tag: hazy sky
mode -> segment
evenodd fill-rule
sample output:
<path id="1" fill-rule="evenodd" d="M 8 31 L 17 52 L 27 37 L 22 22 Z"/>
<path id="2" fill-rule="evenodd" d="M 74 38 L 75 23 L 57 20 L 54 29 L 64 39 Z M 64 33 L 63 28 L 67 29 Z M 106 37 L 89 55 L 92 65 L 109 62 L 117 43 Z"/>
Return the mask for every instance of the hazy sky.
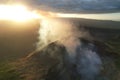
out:
<path id="1" fill-rule="evenodd" d="M 120 9 L 120 0 L 23 0 L 30 4 L 36 6 L 34 7 L 45 8 L 46 6 L 47 10 L 49 8 L 53 10 L 60 11 L 76 12 L 85 11 L 104 11 L 108 12 L 106 11 L 110 10 L 114 11 L 113 10 L 119 11 Z"/>
<path id="2" fill-rule="evenodd" d="M 35 8 L 39 8 L 49 10 L 63 12 L 77 12 L 86 11 L 90 12 L 89 11 L 91 12 L 102 11 L 100 12 L 104 11 L 102 12 L 113 11 L 120 11 L 120 0 L 0 0 L 0 2 L 25 2 L 31 6 L 31 7 Z"/>
<path id="3" fill-rule="evenodd" d="M 80 17 L 93 18 L 94 20 L 94 18 L 98 19 L 102 19 L 105 20 L 103 19 L 111 20 L 120 21 L 120 0 L 0 0 L 0 3 L 9 2 L 7 3 L 12 2 L 19 2 L 17 3 L 22 2 L 24 2 L 28 4 L 31 8 L 36 9 L 40 9 L 58 12 L 62 12 L 63 14 L 63 12 L 70 13 L 68 12 L 75 13 L 94 13 L 90 15 L 85 14 L 85 15 L 80 14 L 79 18 Z M 95 14 L 96 12 L 99 13 L 107 13 L 105 14 Z M 107 14 L 108 12 L 111 13 L 118 12 L 114 14 Z"/>
<path id="4" fill-rule="evenodd" d="M 42 9 L 54 11 L 59 12 L 64 12 L 69 13 L 67 12 L 77 13 L 81 12 L 86 13 L 84 12 L 89 13 L 94 13 L 99 12 L 97 13 L 102 12 L 100 13 L 104 12 L 105 13 L 110 12 L 114 12 L 118 11 L 118 13 L 106 14 L 93 14 L 89 15 L 85 14 L 85 15 L 80 14 L 79 17 L 84 18 L 100 19 L 101 20 L 109 20 L 120 21 L 120 0 L 23 0 L 25 1 L 31 5 L 37 8 L 41 8 Z M 72 15 L 75 16 L 77 15 Z"/>

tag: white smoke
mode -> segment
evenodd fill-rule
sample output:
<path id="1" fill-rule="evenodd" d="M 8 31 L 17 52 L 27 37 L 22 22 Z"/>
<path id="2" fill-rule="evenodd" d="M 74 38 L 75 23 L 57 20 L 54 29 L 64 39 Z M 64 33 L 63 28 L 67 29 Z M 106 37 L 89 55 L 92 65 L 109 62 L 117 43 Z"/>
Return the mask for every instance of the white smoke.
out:
<path id="1" fill-rule="evenodd" d="M 99 74 L 102 63 L 100 58 L 97 54 L 93 49 L 94 49 L 93 44 L 88 44 L 86 45 L 81 42 L 80 41 L 79 39 L 83 37 L 88 37 L 89 34 L 86 32 L 81 31 L 80 29 L 74 26 L 74 24 L 66 20 L 59 19 L 53 18 L 45 18 L 41 20 L 40 24 L 39 35 L 40 35 L 39 37 L 39 41 L 37 45 L 37 49 L 38 51 L 42 49 L 44 47 L 53 42 L 57 42 L 58 44 L 63 45 L 66 49 L 68 53 L 66 57 L 66 60 L 69 62 L 65 64 L 68 64 L 68 66 L 71 66 L 75 64 L 77 67 L 76 66 L 77 73 L 81 76 L 82 80 L 94 80 L 95 76 Z M 71 68 L 70 70 L 72 70 Z"/>
<path id="2" fill-rule="evenodd" d="M 87 44 L 83 44 L 79 46 L 78 47 L 76 51 L 78 52 L 76 52 L 77 54 L 76 58 L 77 60 L 77 70 L 78 72 L 81 76 L 81 80 L 97 80 L 95 79 L 97 75 L 98 76 L 100 72 L 100 70 L 102 67 L 102 63 L 100 58 L 97 53 L 95 49 L 95 46 L 93 44 L 89 43 Z"/>
<path id="3" fill-rule="evenodd" d="M 68 21 L 54 18 L 46 18 L 42 19 L 40 23 L 40 27 L 39 34 L 40 34 L 39 39 L 40 41 L 38 43 L 38 51 L 40 47 L 41 49 L 41 44 L 46 45 L 50 44 L 51 43 L 56 41 L 60 44 L 64 44 L 66 46 L 70 45 L 75 46 L 77 44 L 79 44 L 78 38 L 85 36 L 87 33 L 85 32 L 83 33 L 76 28 L 73 24 Z"/>

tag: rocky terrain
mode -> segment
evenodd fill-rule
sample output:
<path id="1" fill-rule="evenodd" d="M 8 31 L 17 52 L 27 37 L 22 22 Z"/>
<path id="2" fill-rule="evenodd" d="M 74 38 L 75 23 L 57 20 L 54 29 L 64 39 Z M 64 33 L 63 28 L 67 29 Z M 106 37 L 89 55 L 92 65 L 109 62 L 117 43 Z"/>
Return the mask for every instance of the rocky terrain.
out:
<path id="1" fill-rule="evenodd" d="M 64 46 L 58 45 L 56 43 L 52 43 L 45 47 L 43 50 L 36 52 L 31 53 L 32 55 L 28 57 L 28 56 L 20 60 L 15 63 L 15 68 L 17 72 L 19 72 L 21 78 L 27 80 L 82 80 L 81 77 L 81 75 L 77 74 L 75 76 L 73 72 L 76 72 L 76 67 L 78 66 L 74 64 L 70 65 L 73 67 L 69 68 L 67 65 L 70 63 L 68 62 L 66 62 L 66 58 L 67 52 Z M 95 78 L 95 80 L 119 80 L 119 75 L 120 73 L 118 65 L 117 60 L 119 60 L 120 55 L 116 53 L 107 51 L 108 46 L 105 45 L 98 42 L 93 42 L 94 45 L 95 43 L 97 50 L 98 48 L 98 54 L 100 57 L 102 61 L 102 67 L 100 72 Z M 89 42 L 90 41 L 83 40 L 83 43 L 88 44 Z M 87 64 L 88 66 L 90 65 L 88 64 Z"/>
<path id="2" fill-rule="evenodd" d="M 65 47 L 54 42 L 48 45 L 41 50 L 39 51 L 35 51 L 35 44 L 34 45 L 32 44 L 37 42 L 38 30 L 39 26 L 38 25 L 40 24 L 27 24 L 23 25 L 11 24 L 2 25 L 5 23 L 1 23 L 0 36 L 0 45 L 1 43 L 0 50 L 1 54 L 0 62 L 2 62 L 0 66 L 0 80 L 49 80 L 82 80 L 82 75 L 78 73 L 76 69 L 77 69 L 78 65 L 74 64 L 69 64 L 66 57 L 68 53 Z M 89 40 L 85 38 L 80 38 L 80 41 L 85 45 L 82 49 L 88 48 L 89 49 L 96 52 L 97 54 L 100 58 L 102 62 L 102 66 L 99 73 L 93 78 L 96 80 L 119 80 L 120 72 L 120 45 L 120 35 L 119 22 L 113 22 L 112 24 L 112 21 L 108 22 L 96 21 L 94 20 L 90 22 L 86 20 L 82 19 L 83 20 L 73 19 L 78 21 L 79 22 L 73 21 L 76 25 L 77 26 L 83 27 L 82 29 L 89 32 L 92 37 L 94 38 L 93 40 Z M 84 65 L 86 65 L 90 67 L 89 63 Z M 80 57 L 83 56 L 87 57 L 85 55 L 80 55 Z M 109 27 L 107 24 L 110 25 L 110 30 Z M 107 26 L 105 30 L 104 26 Z M 21 28 L 20 27 L 20 26 L 25 26 Z M 14 27 L 9 27 L 10 25 Z M 115 28 L 113 30 L 112 26 L 113 27 Z M 84 51 L 82 52 L 86 54 Z M 6 62 L 4 61 L 9 60 Z M 24 30 L 21 29 L 24 28 Z M 94 47 L 91 46 L 94 45 Z M 87 22 L 89 23 L 84 23 Z M 17 25 L 18 27 L 16 28 Z M 18 30 L 16 29 L 19 28 Z"/>

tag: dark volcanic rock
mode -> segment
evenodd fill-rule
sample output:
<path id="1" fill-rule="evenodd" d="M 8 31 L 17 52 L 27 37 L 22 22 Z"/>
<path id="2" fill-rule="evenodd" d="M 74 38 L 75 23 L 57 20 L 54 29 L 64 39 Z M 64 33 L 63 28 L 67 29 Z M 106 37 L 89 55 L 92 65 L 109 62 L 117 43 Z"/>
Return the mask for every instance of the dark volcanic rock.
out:
<path id="1" fill-rule="evenodd" d="M 51 43 L 53 44 L 50 44 L 40 51 L 32 53 L 31 54 L 33 55 L 28 55 L 30 56 L 23 59 L 22 58 L 19 62 L 15 63 L 16 71 L 20 73 L 20 76 L 26 80 L 80 80 L 81 76 L 76 74 L 77 75 L 72 74 L 71 71 L 73 71 L 75 72 L 76 65 L 72 65 L 72 68 L 69 69 L 67 64 L 68 64 L 65 59 L 66 59 L 66 56 L 67 52 L 65 48 L 65 47 L 62 46 L 55 43 Z M 114 57 L 113 53 L 109 53 L 106 49 L 107 46 L 98 42 L 92 42 L 92 43 L 98 47 L 95 48 L 98 48 L 98 54 L 100 57 L 102 61 L 103 67 L 100 74 L 99 74 L 97 79 L 94 80 L 119 80 L 119 71 L 117 67 L 115 62 L 118 57 L 116 57 L 117 53 Z M 86 44 L 91 42 L 90 42 L 86 40 L 82 39 L 81 41 Z M 89 68 L 89 63 L 88 66 Z"/>
<path id="2" fill-rule="evenodd" d="M 18 72 L 20 72 L 21 76 L 22 77 L 26 79 L 27 80 L 67 80 L 65 79 L 61 79 L 63 75 L 60 75 L 62 76 L 59 75 L 64 73 L 63 65 L 64 65 L 63 59 L 64 55 L 66 52 L 64 47 L 63 46 L 59 46 L 53 43 L 49 45 L 42 50 L 37 52 L 31 53 L 32 55 L 28 57 L 21 60 L 20 59 L 20 63 L 17 63 L 16 67 Z"/>

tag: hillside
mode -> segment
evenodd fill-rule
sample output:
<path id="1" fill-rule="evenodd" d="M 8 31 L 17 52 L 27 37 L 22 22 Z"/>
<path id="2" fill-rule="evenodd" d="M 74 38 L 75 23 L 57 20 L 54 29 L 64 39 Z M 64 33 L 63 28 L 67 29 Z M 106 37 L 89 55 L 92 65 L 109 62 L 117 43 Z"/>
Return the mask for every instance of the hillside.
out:
<path id="1" fill-rule="evenodd" d="M 67 53 L 65 48 L 62 46 L 55 44 L 57 43 L 53 43 L 51 44 L 50 44 L 40 51 L 32 53 L 29 53 L 33 55 L 26 57 L 20 60 L 15 63 L 14 63 L 16 71 L 17 72 L 20 74 L 20 77 L 26 80 L 81 80 L 81 78 L 79 74 L 76 74 L 76 77 L 72 71 L 71 73 L 72 69 L 75 73 L 77 65 L 73 64 L 71 68 L 70 69 L 67 65 L 69 65 L 69 62 L 66 62 L 66 58 Z M 99 56 L 101 57 L 103 65 L 101 66 L 103 66 L 99 75 L 97 76 L 95 80 L 119 80 L 119 75 L 120 71 L 118 70 L 120 69 L 118 61 L 120 56 L 120 55 L 116 54 L 112 53 L 114 52 L 105 51 L 107 50 L 105 49 L 109 47 L 105 47 L 105 45 L 98 42 L 94 42 L 99 52 L 98 53 Z M 83 40 L 83 44 L 85 42 L 86 45 L 86 41 Z M 89 43 L 88 40 L 87 43 Z"/>
<path id="2" fill-rule="evenodd" d="M 68 69 L 66 65 L 67 63 L 64 56 L 68 53 L 67 52 L 64 46 L 56 44 L 56 42 L 50 44 L 44 48 L 40 51 L 37 52 L 35 51 L 36 47 L 36 43 L 38 40 L 38 31 L 40 27 L 39 22 L 30 22 L 22 24 L 17 24 L 9 22 L 3 21 L 1 21 L 0 24 L 0 73 L 0 80 L 10 80 L 8 79 L 15 80 L 38 80 L 42 79 L 49 80 L 80 80 L 80 76 L 75 79 L 75 76 L 69 72 L 73 69 L 74 71 L 76 66 L 74 64 L 72 68 Z M 75 24 L 76 27 L 80 27 L 83 31 L 89 32 L 92 38 L 93 36 L 93 41 L 87 40 L 88 39 L 83 39 L 83 43 L 90 43 L 94 44 L 97 48 L 99 52 L 98 54 L 102 60 L 103 64 L 103 67 L 100 74 L 99 75 L 97 80 L 119 80 L 120 66 L 119 55 L 120 57 L 120 22 L 108 21 L 89 20 L 87 19 L 65 19 L 64 17 L 64 20 L 68 20 L 72 23 Z M 29 57 L 27 56 L 31 54 L 34 54 Z"/>

